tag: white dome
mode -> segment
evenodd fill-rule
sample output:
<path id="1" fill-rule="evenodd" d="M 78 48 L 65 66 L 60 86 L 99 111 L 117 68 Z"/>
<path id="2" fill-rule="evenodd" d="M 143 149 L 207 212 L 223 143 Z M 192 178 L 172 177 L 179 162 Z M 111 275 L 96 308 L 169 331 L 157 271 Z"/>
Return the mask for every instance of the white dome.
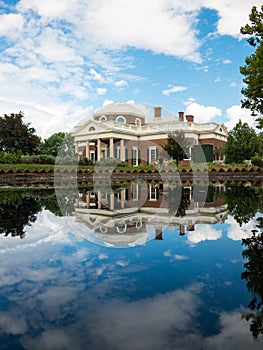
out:
<path id="1" fill-rule="evenodd" d="M 134 104 L 130 103 L 122 103 L 116 102 L 118 103 L 113 103 L 105 106 L 96 110 L 94 114 L 94 116 L 111 115 L 131 115 L 143 118 L 145 118 L 141 110 L 137 108 Z"/>

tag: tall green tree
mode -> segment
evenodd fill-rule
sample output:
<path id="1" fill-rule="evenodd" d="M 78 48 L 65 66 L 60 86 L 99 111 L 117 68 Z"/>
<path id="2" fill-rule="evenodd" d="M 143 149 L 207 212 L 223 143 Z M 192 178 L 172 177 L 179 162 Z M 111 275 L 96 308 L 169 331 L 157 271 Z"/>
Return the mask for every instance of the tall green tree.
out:
<path id="1" fill-rule="evenodd" d="M 246 85 L 241 91 L 245 97 L 242 101 L 242 107 L 250 109 L 252 111 L 252 115 L 257 116 L 258 126 L 259 128 L 263 128 L 263 120 L 262 116 L 263 112 L 263 39 L 263 4 L 260 11 L 255 5 L 252 9 L 249 17 L 250 23 L 241 28 L 241 33 L 245 35 L 249 35 L 248 41 L 251 46 L 255 47 L 255 52 L 250 56 L 246 57 L 245 61 L 245 65 L 240 67 L 240 72 L 244 77 L 243 81 Z"/>
<path id="2" fill-rule="evenodd" d="M 60 132 L 52 134 L 49 138 L 43 140 L 40 145 L 40 153 L 49 155 L 54 156 L 56 157 L 57 155 L 62 156 L 66 156 L 73 157 L 74 155 L 74 141 L 73 136 L 69 133 L 61 132 Z"/>
<path id="3" fill-rule="evenodd" d="M 229 133 L 226 145 L 225 146 L 225 151 L 226 163 L 241 163 L 245 160 L 251 159 L 256 153 L 259 153 L 260 148 L 259 141 L 258 137 L 254 129 L 246 123 L 242 123 L 240 119 L 235 127 Z"/>
<path id="4" fill-rule="evenodd" d="M 250 321 L 250 330 L 254 338 L 258 338 L 260 335 L 263 339 L 263 232 L 259 232 L 258 230 L 252 230 L 252 236 L 248 238 L 242 240 L 242 244 L 247 248 L 243 250 L 242 256 L 246 259 L 244 266 L 246 270 L 241 274 L 241 279 L 246 280 L 247 287 L 248 291 L 252 293 L 253 297 L 248 306 L 251 312 L 241 315 L 248 321 Z"/>
<path id="5" fill-rule="evenodd" d="M 24 123 L 23 119 L 24 117 L 23 113 L 19 112 L 18 114 L 5 115 L 2 117 L 0 117 L 0 150 L 6 152 L 21 152 L 24 154 L 34 154 L 38 151 L 38 147 L 40 142 L 40 137 L 35 134 L 35 129 L 29 125 L 31 123 Z"/>
<path id="6" fill-rule="evenodd" d="M 189 153 L 189 145 L 187 141 L 183 132 L 179 131 L 180 132 L 170 133 L 168 134 L 168 138 L 166 144 L 162 146 L 163 148 L 168 154 L 170 156 L 176 161 L 178 167 L 179 160 L 180 161 L 184 159 L 189 157 L 188 151 Z"/>

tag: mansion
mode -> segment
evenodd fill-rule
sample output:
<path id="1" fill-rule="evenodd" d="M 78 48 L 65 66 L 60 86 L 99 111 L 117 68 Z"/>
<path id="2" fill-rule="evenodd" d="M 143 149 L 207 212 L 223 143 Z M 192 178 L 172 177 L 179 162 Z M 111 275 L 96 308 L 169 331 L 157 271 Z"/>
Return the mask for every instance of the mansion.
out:
<path id="1" fill-rule="evenodd" d="M 161 107 L 153 107 L 151 112 L 146 107 L 142 108 L 138 105 L 131 103 L 112 103 L 101 108 L 95 111 L 92 118 L 88 119 L 81 125 L 76 126 L 73 133 L 75 148 L 75 153 L 81 157 L 84 157 L 95 162 L 109 157 L 120 159 L 120 161 L 127 161 L 130 165 L 137 166 L 141 164 L 145 165 L 157 162 L 161 163 L 169 158 L 162 146 L 167 143 L 168 134 L 182 132 L 189 145 L 188 154 L 188 160 L 194 160 L 195 149 L 198 147 L 203 149 L 206 157 L 206 161 L 219 160 L 217 150 L 223 147 L 227 140 L 228 133 L 226 127 L 222 124 L 218 124 L 213 122 L 205 123 L 196 123 L 193 115 L 184 115 L 184 112 L 179 112 L 178 116 L 171 116 L 167 118 L 163 116 Z M 153 117 L 148 117 L 150 112 Z"/>

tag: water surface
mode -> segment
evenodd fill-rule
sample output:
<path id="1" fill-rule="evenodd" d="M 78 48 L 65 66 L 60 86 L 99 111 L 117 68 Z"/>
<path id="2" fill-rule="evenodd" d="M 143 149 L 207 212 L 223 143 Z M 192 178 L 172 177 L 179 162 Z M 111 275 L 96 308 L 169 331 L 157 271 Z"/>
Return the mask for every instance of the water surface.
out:
<path id="1" fill-rule="evenodd" d="M 247 261 L 256 262 L 249 250 L 246 260 L 241 254 L 248 246 L 242 244 L 242 239 L 251 237 L 254 229 L 260 231 L 260 220 L 263 210 L 263 193 L 261 185 L 214 184 L 205 190 L 202 185 L 195 189 L 189 184 L 181 188 L 173 184 L 151 183 L 144 184 L 132 183 L 112 191 L 96 191 L 88 186 L 79 188 L 77 193 L 60 188 L 61 197 L 58 205 L 54 189 L 1 189 L 0 194 L 0 227 L 1 283 L 0 339 L 1 349 L 167 349 L 262 349 L 262 308 L 260 304 L 263 269 L 262 260 L 258 260 L 253 271 L 243 266 Z M 253 283 L 248 291 L 247 282 Z M 64 205 L 60 204 L 64 197 Z"/>

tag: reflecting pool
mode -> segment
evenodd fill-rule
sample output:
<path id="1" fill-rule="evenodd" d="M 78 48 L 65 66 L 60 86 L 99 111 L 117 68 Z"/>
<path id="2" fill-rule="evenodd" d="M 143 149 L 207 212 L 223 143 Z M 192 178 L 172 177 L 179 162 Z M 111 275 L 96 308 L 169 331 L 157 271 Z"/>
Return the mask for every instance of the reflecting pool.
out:
<path id="1" fill-rule="evenodd" d="M 233 183 L 218 183 L 194 186 L 190 182 L 183 185 L 156 182 L 142 183 L 127 183 L 110 190 L 107 186 L 98 188 L 83 185 L 74 190 L 62 187 L 55 192 L 53 188 L 40 189 L 0 188 L 0 229 L 1 279 L 0 339 L 1 349 L 109 349 L 113 350 L 206 349 L 262 349 L 263 321 L 262 301 L 263 297 L 263 239 L 260 235 L 263 225 L 263 193 L 262 184 L 246 183 L 242 185 Z"/>

